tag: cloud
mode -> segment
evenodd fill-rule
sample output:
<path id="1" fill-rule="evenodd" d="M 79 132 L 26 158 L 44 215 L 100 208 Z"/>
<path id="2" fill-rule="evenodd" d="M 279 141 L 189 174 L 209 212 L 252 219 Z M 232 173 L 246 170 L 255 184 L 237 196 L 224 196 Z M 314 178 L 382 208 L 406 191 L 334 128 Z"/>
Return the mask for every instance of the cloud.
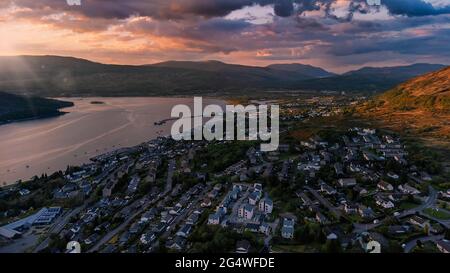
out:
<path id="1" fill-rule="evenodd" d="M 422 0 L 406 0 L 408 1 L 400 0 L 383 0 L 382 4 L 387 7 L 390 13 L 396 15 L 404 15 L 412 17 L 415 16 L 426 16 L 431 15 L 450 14 L 450 5 L 445 6 L 441 7 L 435 7 L 430 3 L 426 2 Z"/>
<path id="2" fill-rule="evenodd" d="M 285 17 L 304 14 L 306 12 L 322 10 L 327 17 L 350 20 L 354 13 L 367 13 L 375 8 L 367 4 L 367 0 L 350 0 L 346 1 L 338 0 L 150 0 L 84 0 L 80 6 L 69 6 L 64 0 L 4 0 L 0 7 L 10 5 L 29 8 L 35 11 L 40 10 L 52 10 L 56 12 L 63 12 L 78 13 L 90 18 L 125 19 L 134 16 L 147 16 L 161 20 L 187 20 L 193 17 L 201 17 L 206 18 L 223 17 L 237 10 L 255 5 L 264 6 L 272 6 L 276 16 Z M 418 16 L 446 14 L 450 14 L 450 6 L 436 7 L 423 0 L 383 0 L 382 4 L 388 9 L 390 13 L 395 15 Z M 338 17 L 334 12 L 334 7 L 346 6 L 346 14 Z"/>
<path id="3" fill-rule="evenodd" d="M 0 20 L 5 28 L 13 23 L 40 26 L 48 31 L 41 36 L 48 36 L 49 45 L 42 49 L 43 54 L 59 53 L 65 41 L 90 41 L 82 44 L 83 51 L 75 51 L 85 55 L 91 53 L 109 62 L 116 56 L 122 60 L 127 60 L 126 55 L 130 56 L 129 62 L 150 62 L 149 60 L 185 59 L 219 59 L 232 62 L 309 61 L 357 65 L 380 60 L 380 54 L 386 54 L 392 59 L 416 60 L 447 58 L 445 42 L 449 40 L 448 26 L 450 22 L 450 7 L 443 5 L 433 5 L 423 0 L 383 0 L 381 7 L 368 6 L 366 0 L 159 0 L 83 0 L 81 6 L 68 6 L 64 0 L 2 0 L 0 4 Z M 15 43 L 21 54 L 29 52 L 33 41 L 24 45 L 25 38 L 18 38 L 9 40 L 12 49 Z M 52 53 L 52 39 L 56 47 Z M 32 53 L 40 52 L 37 47 Z M 11 32 L 16 28 L 10 26 Z"/>
<path id="4" fill-rule="evenodd" d="M 292 15 L 294 11 L 294 5 L 292 0 L 276 0 L 278 1 L 274 1 L 274 9 L 275 15 L 283 17 L 287 17 Z"/>
<path id="5" fill-rule="evenodd" d="M 259 57 L 268 57 L 273 55 L 273 54 L 272 50 L 264 49 L 263 50 L 259 50 L 256 52 L 256 56 Z"/>

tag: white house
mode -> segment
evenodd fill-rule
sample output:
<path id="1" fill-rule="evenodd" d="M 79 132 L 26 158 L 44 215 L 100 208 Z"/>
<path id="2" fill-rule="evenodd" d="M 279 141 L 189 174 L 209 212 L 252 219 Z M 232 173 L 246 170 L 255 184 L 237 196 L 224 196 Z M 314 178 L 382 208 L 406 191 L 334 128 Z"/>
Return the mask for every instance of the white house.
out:
<path id="1" fill-rule="evenodd" d="M 186 238 L 189 236 L 192 230 L 192 225 L 188 224 L 183 225 L 181 228 L 180 228 L 176 234 L 178 236 L 180 236 Z"/>
<path id="2" fill-rule="evenodd" d="M 140 240 L 142 244 L 148 244 L 152 242 L 156 239 L 156 236 L 154 232 L 148 232 L 150 233 L 145 233 L 141 236 Z"/>
<path id="3" fill-rule="evenodd" d="M 268 197 L 264 197 L 264 198 L 260 200 L 259 205 L 259 210 L 267 214 L 272 213 L 273 207 L 273 201 Z"/>
<path id="4" fill-rule="evenodd" d="M 249 220 L 253 218 L 254 210 L 254 206 L 249 204 L 242 204 L 238 211 L 238 216 L 242 218 L 249 219 Z"/>
<path id="5" fill-rule="evenodd" d="M 292 239 L 294 235 L 294 227 L 295 223 L 294 219 L 286 218 L 284 218 L 283 221 L 283 225 L 281 230 L 281 234 L 283 238 L 290 239 Z"/>
<path id="6" fill-rule="evenodd" d="M 385 191 L 393 191 L 394 188 L 393 187 L 391 184 L 383 180 L 381 180 L 377 185 L 378 188 Z"/>
<path id="7" fill-rule="evenodd" d="M 376 198 L 376 204 L 386 209 L 394 208 L 395 207 L 394 203 L 388 200 L 381 198 Z"/>
<path id="8" fill-rule="evenodd" d="M 398 188 L 402 193 L 409 194 L 413 195 L 420 194 L 420 191 L 413 187 L 405 183 L 405 184 L 398 186 Z"/>
<path id="9" fill-rule="evenodd" d="M 214 214 L 210 214 L 208 218 L 208 225 L 216 225 L 220 224 L 221 215 L 218 213 L 212 213 Z"/>
<path id="10" fill-rule="evenodd" d="M 249 195 L 248 200 L 250 205 L 256 205 L 256 204 L 260 198 L 260 194 L 258 192 L 254 192 Z"/>

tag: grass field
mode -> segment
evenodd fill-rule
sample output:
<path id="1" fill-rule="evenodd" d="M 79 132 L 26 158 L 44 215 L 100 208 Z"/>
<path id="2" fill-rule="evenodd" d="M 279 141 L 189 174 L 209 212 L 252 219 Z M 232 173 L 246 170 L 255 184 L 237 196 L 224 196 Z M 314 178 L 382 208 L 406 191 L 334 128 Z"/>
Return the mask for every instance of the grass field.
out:
<path id="1" fill-rule="evenodd" d="M 425 213 L 433 217 L 443 220 L 450 220 L 450 214 L 440 209 L 436 210 L 431 208 L 428 208 L 424 210 Z"/>

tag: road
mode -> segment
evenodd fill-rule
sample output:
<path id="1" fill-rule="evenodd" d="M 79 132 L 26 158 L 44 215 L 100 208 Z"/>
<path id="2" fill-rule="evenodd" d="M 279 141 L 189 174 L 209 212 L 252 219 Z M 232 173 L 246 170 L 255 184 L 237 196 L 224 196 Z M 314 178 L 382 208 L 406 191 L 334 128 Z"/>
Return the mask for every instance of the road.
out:
<path id="1" fill-rule="evenodd" d="M 417 207 L 401 212 L 399 216 L 396 217 L 398 218 L 402 218 L 420 213 L 425 209 L 434 206 L 435 203 L 438 195 L 438 193 L 433 187 L 429 186 L 429 195 L 426 201 L 422 204 Z M 379 222 L 375 224 L 374 223 L 366 224 L 361 224 L 355 223 L 353 224 L 355 229 L 354 232 L 359 233 L 361 232 L 370 230 L 382 225 L 386 220 L 386 217 L 385 219 L 379 220 Z M 425 216 L 431 219 L 428 215 L 423 215 Z M 442 223 L 442 220 L 437 221 Z"/>
<path id="2" fill-rule="evenodd" d="M 407 216 L 412 215 L 418 212 L 420 212 L 427 208 L 434 206 L 435 203 L 438 195 L 438 192 L 431 186 L 429 186 L 429 195 L 426 201 L 422 204 L 416 207 L 402 212 L 399 217 L 400 218 Z"/>
<path id="3" fill-rule="evenodd" d="M 310 186 L 305 186 L 306 189 L 323 205 L 329 210 L 338 218 L 342 217 L 340 216 L 342 215 L 340 210 L 332 205 L 328 200 L 321 195 L 315 190 L 309 187 Z"/>
<path id="4" fill-rule="evenodd" d="M 165 190 L 164 193 L 167 193 L 171 191 L 172 190 L 172 186 L 173 174 L 176 168 L 176 163 L 175 159 L 171 159 L 170 161 L 169 159 L 168 169 L 168 173 L 167 177 Z"/>
<path id="5" fill-rule="evenodd" d="M 191 206 L 183 211 L 180 215 L 176 216 L 174 220 L 169 226 L 169 227 L 161 236 L 161 238 L 166 238 L 171 234 L 172 230 L 173 226 L 174 227 L 184 219 L 196 209 L 200 206 L 197 206 L 200 201 L 200 200 L 204 199 L 204 198 L 206 194 L 210 189 L 209 187 L 206 187 L 199 195 L 196 199 L 192 201 Z"/>
<path id="6" fill-rule="evenodd" d="M 172 190 L 172 181 L 173 173 L 175 169 L 176 165 L 176 161 L 173 159 L 169 161 L 168 174 L 165 189 L 163 193 L 158 195 L 157 198 L 153 199 L 153 200 L 142 207 L 136 212 L 125 220 L 124 222 L 114 229 L 110 231 L 97 242 L 93 247 L 88 250 L 88 252 L 94 252 L 98 251 L 100 247 L 110 241 L 114 236 L 118 234 L 130 224 L 132 220 L 133 220 L 138 216 L 148 209 L 151 205 L 155 204 L 162 199 L 162 197 Z M 124 208 L 121 210 L 123 211 L 128 208 L 135 208 L 137 204 L 147 197 L 143 197 Z"/>
<path id="7" fill-rule="evenodd" d="M 79 213 L 86 208 L 86 204 L 77 208 L 76 208 L 64 216 L 56 223 L 49 229 L 48 234 L 59 234 L 67 224 L 71 218 Z M 38 246 L 37 245 L 33 251 L 35 253 L 37 253 L 43 250 L 49 246 L 50 240 L 48 236 L 44 241 L 42 241 Z"/>
<path id="8" fill-rule="evenodd" d="M 157 198 L 148 203 L 142 207 L 136 212 L 126 219 L 124 222 L 114 229 L 110 231 L 97 242 L 94 246 L 90 248 L 87 252 L 94 252 L 98 251 L 100 247 L 108 242 L 116 235 L 129 225 L 131 221 L 135 219 L 138 215 L 142 214 L 148 207 L 156 203 L 160 199 L 162 195 L 159 195 Z M 121 211 L 134 208 L 145 198 L 145 196 L 142 198 L 137 200 L 131 204 L 126 207 L 124 207 Z"/>
<path id="9" fill-rule="evenodd" d="M 409 253 L 417 244 L 418 239 L 419 240 L 422 242 L 430 241 L 435 242 L 436 242 L 444 238 L 444 235 L 436 235 L 432 236 L 425 236 L 413 239 L 405 244 L 404 251 L 405 253 Z"/>
<path id="10" fill-rule="evenodd" d="M 66 215 L 56 223 L 49 229 L 48 234 L 59 234 L 67 224 L 70 219 L 82 211 L 86 209 L 88 201 L 85 201 L 84 205 L 80 206 L 81 207 L 76 208 Z M 112 179 L 115 174 L 119 171 L 124 169 L 128 165 L 123 164 L 117 168 L 116 167 L 112 167 L 103 173 L 99 175 L 96 179 L 102 183 L 108 180 L 108 179 Z M 48 236 L 47 238 L 34 248 L 33 253 L 37 253 L 43 250 L 48 247 L 50 240 Z M 129 164 L 128 160 L 125 164 Z"/>

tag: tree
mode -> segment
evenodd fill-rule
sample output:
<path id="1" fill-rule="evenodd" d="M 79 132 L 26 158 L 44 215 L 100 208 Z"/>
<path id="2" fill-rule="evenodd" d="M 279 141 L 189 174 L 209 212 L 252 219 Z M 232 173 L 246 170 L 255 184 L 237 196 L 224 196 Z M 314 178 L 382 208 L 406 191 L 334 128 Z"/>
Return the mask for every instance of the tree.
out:
<path id="1" fill-rule="evenodd" d="M 446 229 L 444 235 L 444 236 L 446 240 L 450 240 L 450 229 Z"/>
<path id="2" fill-rule="evenodd" d="M 430 228 L 429 225 L 425 225 L 424 230 L 425 235 L 429 235 Z"/>
<path id="3" fill-rule="evenodd" d="M 423 247 L 423 244 L 421 240 L 417 240 L 416 243 L 417 246 L 421 248 Z"/>
<path id="4" fill-rule="evenodd" d="M 335 239 L 333 240 L 327 240 L 324 247 L 324 252 L 329 253 L 338 253 L 342 252 L 342 248 L 340 243 L 339 240 Z"/>

